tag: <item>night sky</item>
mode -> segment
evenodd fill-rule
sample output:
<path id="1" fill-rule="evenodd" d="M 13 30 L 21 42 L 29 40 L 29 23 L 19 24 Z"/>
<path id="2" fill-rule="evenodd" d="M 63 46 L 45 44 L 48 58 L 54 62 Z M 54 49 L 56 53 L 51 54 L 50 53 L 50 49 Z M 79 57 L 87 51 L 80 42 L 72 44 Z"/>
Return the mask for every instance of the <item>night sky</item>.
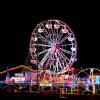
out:
<path id="1" fill-rule="evenodd" d="M 84 66 L 85 68 L 88 67 L 99 67 L 100 63 L 100 58 L 99 60 L 100 54 L 100 48 L 99 50 L 100 44 L 100 40 L 99 33 L 100 35 L 99 26 L 96 24 L 99 23 L 98 18 L 98 13 L 95 12 L 91 13 L 87 10 L 82 11 L 80 7 L 76 9 L 74 8 L 71 10 L 65 7 L 64 6 L 64 11 L 60 11 L 59 9 L 55 9 L 51 11 L 45 11 L 46 7 L 42 11 L 41 9 L 37 10 L 36 11 L 36 7 L 32 6 L 32 5 L 28 7 L 25 4 L 24 7 L 22 5 L 18 6 L 12 5 L 11 7 L 7 7 L 7 9 L 1 9 L 0 24 L 0 64 L 1 68 L 0 70 L 5 69 L 6 69 L 7 66 L 11 67 L 16 66 L 20 66 L 18 65 L 24 64 L 26 57 L 27 59 L 28 53 L 29 45 L 31 34 L 36 25 L 40 22 L 44 20 L 53 18 L 55 19 L 59 19 L 63 21 L 69 25 L 74 32 L 77 40 L 78 46 L 78 50 L 77 61 L 74 66 L 79 66 L 77 67 Z M 88 16 L 85 12 L 89 13 Z M 80 8 L 80 12 L 79 10 Z"/>

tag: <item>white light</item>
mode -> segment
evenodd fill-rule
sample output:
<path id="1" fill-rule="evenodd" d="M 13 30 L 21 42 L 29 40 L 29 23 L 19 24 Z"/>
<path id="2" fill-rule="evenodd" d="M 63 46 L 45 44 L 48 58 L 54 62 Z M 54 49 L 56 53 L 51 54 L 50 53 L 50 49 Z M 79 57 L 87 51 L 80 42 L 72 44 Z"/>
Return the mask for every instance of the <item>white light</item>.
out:
<path id="1" fill-rule="evenodd" d="M 65 75 L 65 79 L 68 79 L 69 75 Z"/>
<path id="2" fill-rule="evenodd" d="M 40 33 L 44 32 L 43 31 L 43 29 L 39 28 L 38 31 Z"/>
<path id="3" fill-rule="evenodd" d="M 35 41 L 37 41 L 37 37 L 35 37 Z"/>
<path id="4" fill-rule="evenodd" d="M 64 33 L 68 33 L 68 29 L 62 29 L 60 30 Z"/>
<path id="5" fill-rule="evenodd" d="M 75 58 L 75 63 L 77 60 L 77 58 Z"/>
<path id="6" fill-rule="evenodd" d="M 46 28 L 50 29 L 51 27 L 52 29 L 52 24 L 46 24 L 46 26 L 45 24 Z"/>
<path id="7" fill-rule="evenodd" d="M 74 61 L 74 58 L 69 59 L 72 61 Z"/>
<path id="8" fill-rule="evenodd" d="M 91 68 L 91 72 L 93 72 L 93 68 Z"/>
<path id="9" fill-rule="evenodd" d="M 73 41 L 74 39 L 75 38 L 68 37 L 68 39 L 69 41 Z"/>
<path id="10" fill-rule="evenodd" d="M 32 65 L 33 64 L 37 64 L 37 61 L 35 60 L 31 60 Z"/>
<path id="11" fill-rule="evenodd" d="M 36 47 L 34 50 L 36 51 Z"/>
<path id="12" fill-rule="evenodd" d="M 56 29 L 60 28 L 60 25 L 54 24 L 55 29 Z"/>
<path id="13" fill-rule="evenodd" d="M 71 49 L 72 51 L 76 51 L 76 48 L 72 47 Z"/>

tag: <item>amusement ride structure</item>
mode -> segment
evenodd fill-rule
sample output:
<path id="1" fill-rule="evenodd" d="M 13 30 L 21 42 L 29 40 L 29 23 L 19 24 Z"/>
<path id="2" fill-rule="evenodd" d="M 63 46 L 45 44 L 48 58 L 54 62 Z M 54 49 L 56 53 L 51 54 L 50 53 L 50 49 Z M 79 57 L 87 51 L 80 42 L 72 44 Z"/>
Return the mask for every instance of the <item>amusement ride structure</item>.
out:
<path id="1" fill-rule="evenodd" d="M 17 92 L 22 90 L 22 88 L 27 88 L 25 87 L 29 86 L 29 90 L 31 93 L 34 89 L 32 91 L 32 88 L 36 88 L 40 91 L 47 87 L 51 87 L 51 90 L 54 90 L 56 88 L 56 92 L 58 91 L 57 89 L 63 93 L 65 91 L 69 91 L 69 87 L 71 92 L 71 93 L 76 90 L 78 93 L 80 85 L 81 84 L 88 92 L 90 86 L 88 83 L 89 81 L 87 80 L 91 79 L 92 80 L 93 88 L 93 92 L 91 93 L 95 94 L 95 88 L 94 81 L 96 77 L 94 79 L 93 70 L 96 70 L 92 68 L 81 70 L 80 72 L 76 73 L 75 69 L 72 67 L 74 63 L 77 59 L 77 42 L 74 33 L 70 27 L 65 23 L 60 20 L 50 19 L 51 20 L 46 20 L 38 24 L 32 32 L 29 47 L 29 51 L 27 60 L 24 65 L 22 65 L 8 69 L 4 71 L 0 72 L 0 76 L 1 76 L 5 73 L 10 73 L 10 71 L 11 71 L 22 68 L 23 69 L 22 72 L 15 74 L 16 75 L 12 77 L 8 75 L 5 80 L 1 81 L 0 80 L 0 84 L 1 88 L 2 88 L 13 85 L 17 90 L 16 89 Z M 82 82 L 82 78 L 78 76 L 81 72 L 86 72 L 84 71 L 89 70 L 87 73 L 89 73 L 86 82 L 84 77 Z M 100 73 L 100 71 L 99 69 L 95 69 L 99 71 L 97 72 Z M 87 81 L 87 85 L 86 83 Z"/>

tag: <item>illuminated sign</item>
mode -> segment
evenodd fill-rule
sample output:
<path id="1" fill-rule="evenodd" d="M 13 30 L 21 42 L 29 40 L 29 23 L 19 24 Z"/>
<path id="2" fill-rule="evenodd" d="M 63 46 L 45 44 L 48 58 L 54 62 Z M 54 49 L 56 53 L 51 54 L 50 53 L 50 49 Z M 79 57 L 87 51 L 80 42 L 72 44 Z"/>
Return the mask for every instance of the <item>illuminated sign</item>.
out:
<path id="1" fill-rule="evenodd" d="M 98 74 L 96 77 L 95 84 L 100 84 L 100 76 Z"/>
<path id="2" fill-rule="evenodd" d="M 15 73 L 15 76 L 24 76 L 23 73 Z"/>

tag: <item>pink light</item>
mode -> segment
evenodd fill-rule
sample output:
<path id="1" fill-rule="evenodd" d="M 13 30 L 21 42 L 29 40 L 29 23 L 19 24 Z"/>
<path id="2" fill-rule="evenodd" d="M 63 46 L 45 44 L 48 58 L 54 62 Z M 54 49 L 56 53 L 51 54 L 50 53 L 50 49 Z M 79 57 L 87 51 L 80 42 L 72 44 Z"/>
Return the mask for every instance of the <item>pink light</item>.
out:
<path id="1" fill-rule="evenodd" d="M 37 64 L 37 61 L 35 60 L 31 60 L 32 65 L 33 64 Z"/>
<path id="2" fill-rule="evenodd" d="M 57 43 L 55 46 L 56 49 L 59 49 L 60 48 L 60 44 Z"/>
<path id="3" fill-rule="evenodd" d="M 28 49 L 30 50 L 28 51 L 33 52 L 33 49 L 31 48 Z"/>

